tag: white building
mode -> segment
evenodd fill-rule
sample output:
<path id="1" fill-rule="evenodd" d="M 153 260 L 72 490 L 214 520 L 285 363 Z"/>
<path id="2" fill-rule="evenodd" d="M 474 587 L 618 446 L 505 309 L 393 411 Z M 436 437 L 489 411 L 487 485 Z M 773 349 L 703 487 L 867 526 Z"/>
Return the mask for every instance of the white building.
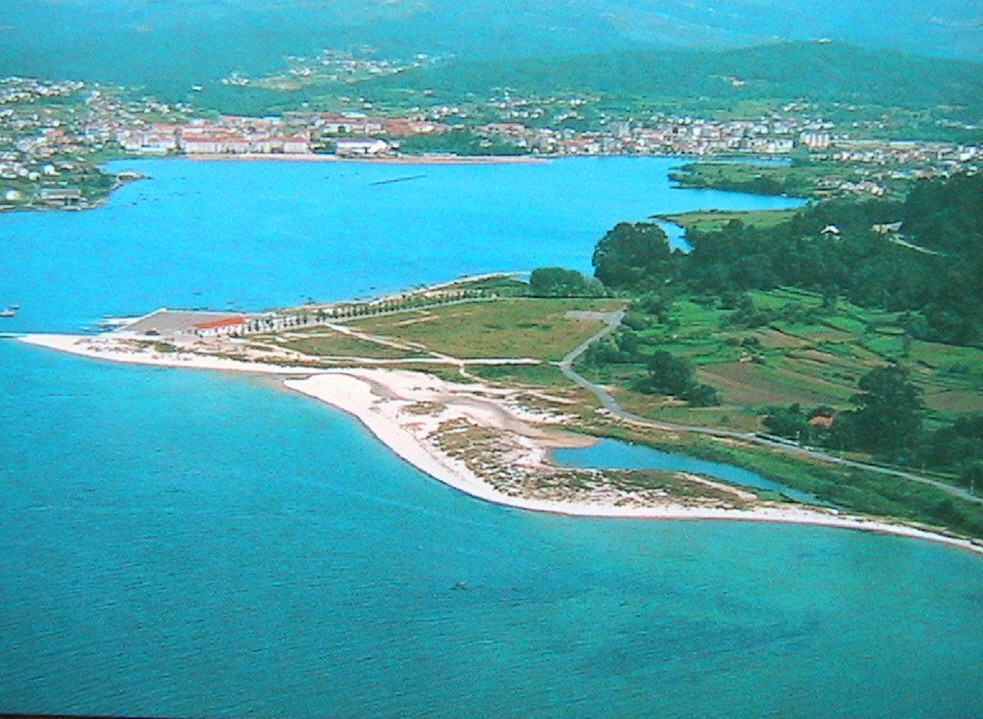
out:
<path id="1" fill-rule="evenodd" d="M 831 135 L 827 132 L 804 132 L 800 134 L 799 142 L 811 150 L 819 150 L 828 149 L 831 144 Z"/>
<path id="2" fill-rule="evenodd" d="M 352 139 L 339 139 L 336 143 L 336 154 L 340 156 L 380 156 L 390 153 L 391 147 L 385 140 L 370 138 L 354 138 Z"/>

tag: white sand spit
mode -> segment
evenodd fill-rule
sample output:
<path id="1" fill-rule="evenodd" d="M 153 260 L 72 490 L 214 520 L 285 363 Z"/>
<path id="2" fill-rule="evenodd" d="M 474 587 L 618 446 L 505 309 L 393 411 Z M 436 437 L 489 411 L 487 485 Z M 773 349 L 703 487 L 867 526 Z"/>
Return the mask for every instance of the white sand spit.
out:
<path id="1" fill-rule="evenodd" d="M 983 554 L 982 543 L 916 526 L 798 505 L 751 501 L 750 493 L 701 478 L 689 478 L 697 483 L 721 489 L 744 507 L 691 504 L 672 497 L 635 496 L 621 488 L 600 486 L 570 494 L 554 487 L 549 488 L 559 499 L 535 497 L 521 488 L 507 494 L 492 482 L 493 475 L 515 471 L 521 477 L 557 469 L 549 465 L 549 447 L 586 445 L 593 440 L 553 430 L 562 417 L 523 409 L 515 391 L 473 383 L 451 383 L 421 372 L 375 368 L 318 369 L 269 363 L 263 355 L 230 357 L 219 351 L 209 355 L 199 347 L 160 348 L 153 340 L 137 342 L 108 334 L 95 336 L 57 335 L 27 335 L 20 342 L 91 358 L 129 364 L 258 373 L 285 376 L 284 386 L 336 407 L 358 418 L 373 434 L 407 462 L 436 479 L 477 498 L 515 508 L 575 516 L 686 520 L 731 520 L 794 523 L 877 532 L 944 543 Z M 490 436 L 488 445 L 499 455 L 481 466 L 486 476 L 481 476 L 462 458 L 466 453 L 450 451 L 440 443 L 458 431 L 479 430 Z"/>

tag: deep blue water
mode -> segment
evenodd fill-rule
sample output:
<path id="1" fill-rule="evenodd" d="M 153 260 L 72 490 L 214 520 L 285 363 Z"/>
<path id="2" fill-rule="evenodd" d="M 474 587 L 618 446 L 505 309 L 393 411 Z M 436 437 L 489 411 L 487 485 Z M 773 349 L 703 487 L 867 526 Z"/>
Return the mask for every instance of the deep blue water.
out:
<path id="1" fill-rule="evenodd" d="M 350 418 L 256 378 L 101 364 L 4 341 L 0 350 L 0 711 L 239 717 L 584 717 L 969 717 L 983 715 L 983 559 L 954 549 L 917 541 L 840 530 L 727 522 L 645 522 L 555 517 L 484 504 L 433 481 L 392 456 Z M 560 264 L 587 269 L 592 243 L 617 221 L 698 206 L 760 206 L 762 198 L 668 190 L 665 160 L 579 160 L 545 165 L 425 168 L 423 180 L 371 187 L 368 182 L 421 171 L 393 166 L 156 162 L 139 165 L 155 179 L 127 187 L 98 212 L 0 215 L 0 306 L 18 301 L 24 309 L 4 329 L 75 330 L 103 316 L 181 304 L 271 306 L 311 296 L 328 300 L 482 271 Z"/>

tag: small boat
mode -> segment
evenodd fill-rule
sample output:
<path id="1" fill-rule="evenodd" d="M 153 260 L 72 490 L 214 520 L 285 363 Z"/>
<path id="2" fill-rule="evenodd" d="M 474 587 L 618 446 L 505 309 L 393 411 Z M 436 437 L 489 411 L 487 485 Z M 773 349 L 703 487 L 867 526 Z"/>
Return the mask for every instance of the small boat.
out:
<path id="1" fill-rule="evenodd" d="M 0 313 L 0 318 L 10 318 L 16 316 L 16 310 L 12 308 L 4 308 Z"/>

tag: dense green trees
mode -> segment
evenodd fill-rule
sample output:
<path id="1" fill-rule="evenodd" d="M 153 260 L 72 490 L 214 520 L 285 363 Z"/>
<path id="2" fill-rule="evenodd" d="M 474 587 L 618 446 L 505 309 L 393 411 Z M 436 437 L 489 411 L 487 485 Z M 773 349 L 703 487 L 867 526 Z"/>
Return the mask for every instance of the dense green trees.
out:
<path id="1" fill-rule="evenodd" d="M 649 359 L 647 373 L 636 382 L 635 387 L 638 391 L 650 394 L 656 393 L 674 396 L 696 406 L 710 406 L 719 403 L 717 393 L 713 388 L 698 382 L 691 363 L 664 350 L 658 350 Z"/>
<path id="2" fill-rule="evenodd" d="M 895 366 L 878 367 L 864 375 L 858 382 L 860 392 L 853 398 L 854 410 L 836 413 L 830 407 L 817 407 L 808 412 L 796 404 L 783 408 L 772 408 L 762 421 L 768 432 L 807 444 L 842 450 L 858 450 L 868 452 L 883 459 L 951 474 L 957 482 L 973 491 L 983 492 L 983 413 L 959 417 L 953 423 L 931 431 L 924 431 L 922 424 L 923 407 L 919 390 L 905 370 Z M 830 419 L 819 423 L 813 421 L 818 414 Z"/>
<path id="3" fill-rule="evenodd" d="M 766 429 L 772 434 L 809 444 L 814 443 L 814 430 L 813 426 L 799 404 L 794 404 L 787 408 L 774 408 L 765 416 L 763 423 Z"/>
<path id="4" fill-rule="evenodd" d="M 823 293 L 833 304 L 838 294 L 861 306 L 908 312 L 907 331 L 916 338 L 959 344 L 983 344 L 983 292 L 979 291 L 983 270 L 983 175 L 961 175 L 945 180 L 919 182 L 905 203 L 883 200 L 833 201 L 807 206 L 786 222 L 767 228 L 748 226 L 735 219 L 719 229 L 707 231 L 690 230 L 686 237 L 693 250 L 687 254 L 669 251 L 661 228 L 651 223 L 619 223 L 597 244 L 593 258 L 595 274 L 608 287 L 638 291 L 654 290 L 724 295 L 789 286 Z M 747 327 L 759 319 L 746 308 L 742 309 Z M 900 234 L 884 227 L 902 221 Z"/>
<path id="5" fill-rule="evenodd" d="M 591 358 L 596 364 L 627 364 L 646 367 L 632 382 L 637 391 L 670 395 L 695 404 L 714 401 L 713 390 L 697 383 L 690 362 L 651 345 L 649 327 L 674 321 L 671 309 L 679 297 L 729 311 L 726 328 L 758 328 L 779 320 L 811 323 L 834 310 L 839 296 L 859 305 L 897 312 L 907 348 L 912 337 L 965 345 L 983 344 L 983 175 L 958 175 L 945 180 L 921 181 L 904 202 L 881 200 L 836 200 L 803 207 L 789 221 L 770 227 L 754 227 L 735 220 L 715 230 L 687 232 L 692 251 L 687 254 L 670 251 L 659 226 L 649 223 L 620 223 L 598 242 L 593 259 L 596 276 L 609 287 L 629 292 L 634 303 L 617 338 L 599 347 Z M 797 406 L 771 409 L 763 422 L 770 433 L 828 447 L 868 452 L 883 459 L 947 471 L 964 484 L 983 491 L 983 414 L 959 419 L 951 425 L 928 431 L 922 426 L 924 411 L 918 386 L 901 366 L 890 365 L 869 370 L 859 381 L 851 409 L 838 412 L 822 407 L 807 410 Z M 794 303 L 757 306 L 748 291 L 772 289 L 783 285 L 823 294 L 820 307 Z"/>
<path id="6" fill-rule="evenodd" d="M 710 188 L 738 192 L 771 196 L 783 195 L 804 197 L 812 195 L 816 189 L 816 181 L 807 174 L 790 171 L 788 166 L 765 166 L 749 164 L 711 162 L 690 163 L 670 171 L 669 178 L 683 188 Z"/>
<path id="7" fill-rule="evenodd" d="M 640 290 L 657 287 L 673 276 L 674 254 L 669 248 L 666 234 L 658 225 L 651 223 L 619 223 L 597 243 L 591 262 L 596 276 L 606 287 Z"/>
<path id="8" fill-rule="evenodd" d="M 925 435 L 917 446 L 917 462 L 922 465 L 951 471 L 957 474 L 964 485 L 977 490 L 983 490 L 983 414 L 973 414 L 956 419 L 953 424 L 943 427 Z"/>
<path id="9" fill-rule="evenodd" d="M 682 393 L 693 384 L 693 369 L 690 363 L 667 352 L 661 350 L 654 353 L 649 360 L 647 375 L 638 383 L 637 388 L 648 393 L 658 393 L 670 395 L 677 395 Z"/>
<path id="10" fill-rule="evenodd" d="M 858 380 L 858 391 L 851 399 L 854 410 L 836 413 L 829 407 L 818 407 L 807 414 L 798 404 L 785 408 L 773 408 L 764 419 L 764 425 L 771 433 L 808 443 L 825 445 L 841 449 L 860 450 L 891 459 L 911 459 L 918 455 L 920 443 L 925 439 L 922 430 L 923 406 L 920 389 L 912 382 L 907 371 L 895 364 L 873 368 Z M 823 422 L 813 422 L 818 415 L 829 419 Z"/>
<path id="11" fill-rule="evenodd" d="M 603 295 L 604 288 L 600 281 L 594 278 L 589 278 L 577 271 L 556 267 L 537 268 L 531 273 L 529 282 L 531 294 L 536 297 L 594 297 Z"/>
<path id="12" fill-rule="evenodd" d="M 882 459 L 951 473 L 958 482 L 974 491 L 983 489 L 983 413 L 960 417 L 951 424 L 932 431 L 925 431 L 922 426 L 923 406 L 920 389 L 912 381 L 907 371 L 894 365 L 875 368 L 861 377 L 858 383 L 859 392 L 851 399 L 854 410 L 835 413 L 830 407 L 818 407 L 806 413 L 797 403 L 787 408 L 772 408 L 764 419 L 764 425 L 770 433 L 814 445 L 825 446 L 839 450 L 856 450 L 868 452 Z M 812 420 L 819 415 L 830 419 L 817 423 Z"/>
<path id="13" fill-rule="evenodd" d="M 507 156 L 527 154 L 528 150 L 517 146 L 499 137 L 483 137 L 466 130 L 456 130 L 441 134 L 416 135 L 400 139 L 400 150 L 406 154 L 445 153 L 466 156 Z"/>
<path id="14" fill-rule="evenodd" d="M 900 218 L 904 223 L 902 231 L 917 238 L 920 245 L 938 251 L 962 253 L 970 244 L 979 247 L 983 237 L 983 176 L 962 174 L 955 176 L 944 182 L 923 181 L 916 184 L 906 201 Z"/>
<path id="15" fill-rule="evenodd" d="M 894 365 L 874 368 L 859 379 L 858 386 L 861 391 L 852 397 L 851 402 L 858 408 L 847 416 L 853 431 L 853 444 L 872 453 L 896 452 L 906 448 L 912 448 L 917 441 L 922 427 L 921 413 L 923 408 L 920 389 L 912 383 L 906 370 Z"/>

